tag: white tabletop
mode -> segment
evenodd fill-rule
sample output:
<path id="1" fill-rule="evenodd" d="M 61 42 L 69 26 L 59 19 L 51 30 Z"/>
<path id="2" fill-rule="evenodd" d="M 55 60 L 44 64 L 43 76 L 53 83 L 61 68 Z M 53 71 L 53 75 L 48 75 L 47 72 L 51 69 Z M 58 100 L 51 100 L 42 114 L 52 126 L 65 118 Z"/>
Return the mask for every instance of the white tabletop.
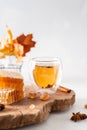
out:
<path id="1" fill-rule="evenodd" d="M 63 83 L 63 85 L 73 89 L 76 93 L 76 101 L 74 105 L 69 109 L 67 111 L 61 112 L 56 112 L 50 113 L 50 114 L 47 120 L 41 123 L 25 127 L 21 128 L 14 129 L 17 130 L 77 130 L 77 127 L 80 130 L 87 129 L 87 119 L 77 122 L 74 122 L 70 120 L 71 116 L 72 116 L 72 112 L 79 112 L 87 114 L 87 109 L 84 108 L 84 104 L 86 104 L 87 102 L 87 82 L 83 80 L 84 81 L 79 80 L 81 81 L 77 81 L 77 80 L 73 82 L 74 81 L 70 80 L 68 81 L 70 82 L 64 81 L 66 83 Z"/>

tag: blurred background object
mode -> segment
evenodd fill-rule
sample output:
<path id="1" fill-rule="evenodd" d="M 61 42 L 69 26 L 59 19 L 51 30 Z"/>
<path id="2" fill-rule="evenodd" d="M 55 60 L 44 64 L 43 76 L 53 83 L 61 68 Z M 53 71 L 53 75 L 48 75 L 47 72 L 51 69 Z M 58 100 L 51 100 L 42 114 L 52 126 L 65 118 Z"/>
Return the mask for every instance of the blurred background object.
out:
<path id="1" fill-rule="evenodd" d="M 27 64 L 28 64 L 30 58 L 34 57 L 43 56 L 53 56 L 60 57 L 62 61 L 63 67 L 63 77 L 62 82 L 71 82 L 69 83 L 82 81 L 80 80 L 85 81 L 87 80 L 87 1 L 85 0 L 0 0 L 0 40 L 6 34 L 5 29 L 5 25 L 7 24 L 12 29 L 14 36 L 15 37 L 23 33 L 27 34 L 28 33 L 33 33 L 34 37 L 34 40 L 37 42 L 36 47 L 31 49 L 31 50 L 32 51 L 27 54 L 27 58 L 23 59 L 25 60 L 22 70 L 22 72 L 24 76 L 26 82 L 29 82 L 28 73 L 28 68 Z"/>

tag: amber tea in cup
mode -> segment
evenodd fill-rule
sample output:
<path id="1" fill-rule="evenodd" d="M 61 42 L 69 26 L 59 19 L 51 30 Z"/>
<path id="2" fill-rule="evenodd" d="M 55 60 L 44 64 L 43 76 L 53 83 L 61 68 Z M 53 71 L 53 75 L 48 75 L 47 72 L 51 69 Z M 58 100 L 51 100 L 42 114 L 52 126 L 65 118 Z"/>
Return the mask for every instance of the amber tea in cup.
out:
<path id="1" fill-rule="evenodd" d="M 61 77 L 61 65 L 60 60 L 59 58 L 47 57 L 41 57 L 37 58 L 32 58 L 32 64 L 33 62 L 32 67 L 32 76 L 34 83 L 38 88 L 38 90 L 42 90 L 43 91 L 45 90 L 46 91 L 54 89 L 52 88 L 56 89 L 60 83 Z"/>

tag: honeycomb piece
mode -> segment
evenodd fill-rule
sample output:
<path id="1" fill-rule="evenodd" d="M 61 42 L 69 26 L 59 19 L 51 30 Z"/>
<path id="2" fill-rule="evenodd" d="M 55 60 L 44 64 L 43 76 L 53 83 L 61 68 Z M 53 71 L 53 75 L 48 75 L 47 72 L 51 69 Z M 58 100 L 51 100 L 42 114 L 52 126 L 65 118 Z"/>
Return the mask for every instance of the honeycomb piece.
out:
<path id="1" fill-rule="evenodd" d="M 31 110 L 35 108 L 35 105 L 33 104 L 32 103 L 29 107 Z"/>
<path id="2" fill-rule="evenodd" d="M 2 94 L 2 89 L 4 93 L 5 91 L 9 97 L 8 91 L 9 89 L 9 93 L 11 89 L 11 91 L 14 90 L 15 90 L 15 94 L 14 99 L 15 97 L 15 102 L 16 102 L 24 98 L 24 85 L 23 78 L 21 74 L 22 73 L 8 71 L 2 70 L 0 70 L 0 87 L 1 93 L 0 94 Z M 12 102 L 8 100 L 10 100 L 11 99 L 6 99 L 9 101 L 6 102 Z M 0 97 L 1 99 L 1 95 Z M 10 103 L 6 103 L 8 104 Z M 13 92 L 14 94 L 14 91 Z"/>
<path id="3" fill-rule="evenodd" d="M 40 100 L 44 101 L 49 99 L 49 94 L 46 92 L 40 95 Z"/>
<path id="4" fill-rule="evenodd" d="M 8 104 L 11 104 L 15 102 L 15 98 L 16 94 L 14 89 L 0 89 L 0 103 L 2 104 L 6 104 L 4 105 Z"/>
<path id="5" fill-rule="evenodd" d="M 28 96 L 28 98 L 29 98 L 33 99 L 37 97 L 37 94 L 33 92 L 30 92 Z"/>

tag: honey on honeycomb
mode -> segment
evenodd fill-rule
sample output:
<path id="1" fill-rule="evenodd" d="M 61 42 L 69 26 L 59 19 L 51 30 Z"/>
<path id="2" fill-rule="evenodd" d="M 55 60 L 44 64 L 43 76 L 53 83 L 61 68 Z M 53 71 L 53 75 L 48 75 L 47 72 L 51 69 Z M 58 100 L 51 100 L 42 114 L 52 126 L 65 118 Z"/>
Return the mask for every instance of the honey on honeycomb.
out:
<path id="1" fill-rule="evenodd" d="M 7 97 L 8 100 L 6 104 L 10 104 L 12 102 L 16 102 L 22 99 L 24 96 L 23 85 L 24 87 L 23 79 L 21 74 L 17 72 L 12 72 L 8 71 L 0 70 L 0 94 L 2 94 L 4 93 L 5 96 L 4 99 L 7 95 L 8 99 Z M 8 95 L 13 95 L 14 97 L 14 101 L 10 101 L 12 100 L 9 98 L 13 98 L 12 97 Z M 0 96 L 1 99 L 1 95 Z M 11 90 L 13 91 L 10 91 Z"/>

